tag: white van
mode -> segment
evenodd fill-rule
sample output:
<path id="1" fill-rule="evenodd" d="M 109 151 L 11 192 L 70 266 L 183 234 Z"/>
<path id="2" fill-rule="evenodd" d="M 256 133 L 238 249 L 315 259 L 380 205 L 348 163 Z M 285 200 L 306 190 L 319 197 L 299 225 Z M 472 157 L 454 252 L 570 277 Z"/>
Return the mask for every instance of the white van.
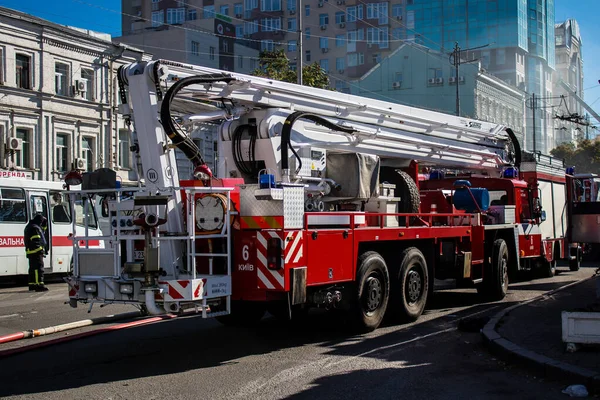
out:
<path id="1" fill-rule="evenodd" d="M 28 261 L 25 255 L 24 240 L 23 235 L 26 224 L 39 212 L 46 217 L 49 223 L 47 232 L 48 254 L 44 261 L 44 270 L 46 274 L 69 273 L 73 251 L 73 244 L 69 237 L 73 230 L 73 225 L 71 208 L 62 182 L 45 181 L 15 178 L 0 178 L 0 277 L 14 277 L 28 274 Z M 91 202 L 78 200 L 75 204 L 76 219 L 75 223 L 79 237 L 84 229 L 84 208 L 87 208 L 88 231 L 90 236 L 102 236 L 95 210 Z M 100 240 L 89 240 L 88 247 L 103 247 L 104 243 Z M 80 244 L 85 247 L 85 242 Z"/>

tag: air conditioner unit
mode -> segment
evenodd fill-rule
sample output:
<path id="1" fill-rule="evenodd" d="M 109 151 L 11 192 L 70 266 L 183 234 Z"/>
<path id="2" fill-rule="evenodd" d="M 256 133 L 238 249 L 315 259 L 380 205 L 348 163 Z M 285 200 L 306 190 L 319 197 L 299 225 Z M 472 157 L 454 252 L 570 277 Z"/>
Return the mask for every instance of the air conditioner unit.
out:
<path id="1" fill-rule="evenodd" d="M 402 15 L 397 15 L 399 16 L 396 16 L 397 21 L 398 20 L 402 20 L 403 19 Z"/>
<path id="2" fill-rule="evenodd" d="M 394 83 L 393 81 L 392 87 L 395 88 L 400 88 L 401 86 L 401 81 L 395 81 Z"/>
<path id="3" fill-rule="evenodd" d="M 87 88 L 87 81 L 83 80 L 76 80 L 75 88 L 76 86 L 76 91 L 81 92 L 85 92 Z"/>
<path id="4" fill-rule="evenodd" d="M 465 81 L 465 77 L 463 76 L 459 76 L 458 78 L 458 82 L 463 82 Z"/>
<path id="5" fill-rule="evenodd" d="M 236 18 L 241 19 L 242 18 L 242 14 L 236 14 Z"/>
<path id="6" fill-rule="evenodd" d="M 327 29 L 327 25 L 321 25 L 320 28 L 322 30 L 326 30 Z"/>
<path id="7" fill-rule="evenodd" d="M 338 6 L 339 5 L 345 4 L 345 0 L 339 0 L 336 2 Z"/>
<path id="8" fill-rule="evenodd" d="M 443 78 L 436 78 L 436 81 L 435 82 L 439 84 L 443 83 Z"/>
<path id="9" fill-rule="evenodd" d="M 22 147 L 22 139 L 14 137 L 8 137 L 6 144 L 7 151 L 8 150 L 20 150 Z"/>
<path id="10" fill-rule="evenodd" d="M 291 9 L 290 11 L 289 9 L 289 14 L 292 15 L 296 14 L 296 10 L 295 9 Z"/>
<path id="11" fill-rule="evenodd" d="M 371 44 L 370 42 L 367 46 L 368 48 L 372 48 L 373 46 L 372 42 Z"/>
<path id="12" fill-rule="evenodd" d="M 322 53 L 326 53 L 330 50 L 327 48 L 323 48 L 321 49 Z"/>
<path id="13" fill-rule="evenodd" d="M 454 83 L 456 82 L 456 78 L 454 77 L 449 77 L 449 83 Z"/>
<path id="14" fill-rule="evenodd" d="M 340 69 L 336 72 L 340 73 L 338 74 L 342 74 L 346 71 L 344 69 Z"/>
<path id="15" fill-rule="evenodd" d="M 428 81 L 429 84 L 434 84 L 435 82 L 435 78 L 429 78 Z"/>
<path id="16" fill-rule="evenodd" d="M 324 3 L 321 1 L 318 2 L 318 7 L 321 8 L 323 7 Z"/>
<path id="17" fill-rule="evenodd" d="M 84 172 L 87 168 L 87 164 L 86 159 L 82 158 L 75 158 L 74 164 L 74 168 L 78 170 L 84 170 Z"/>
<path id="18" fill-rule="evenodd" d="M 346 24 L 344 23 L 340 23 L 339 26 L 339 28 L 345 28 Z"/>

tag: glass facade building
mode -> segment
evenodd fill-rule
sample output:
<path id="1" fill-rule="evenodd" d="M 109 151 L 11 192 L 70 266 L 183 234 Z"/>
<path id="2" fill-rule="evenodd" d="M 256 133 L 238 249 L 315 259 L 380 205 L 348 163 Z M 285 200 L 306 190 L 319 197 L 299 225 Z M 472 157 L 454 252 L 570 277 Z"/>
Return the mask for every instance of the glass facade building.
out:
<path id="1" fill-rule="evenodd" d="M 461 62 L 478 61 L 486 71 L 527 92 L 530 97 L 534 92 L 540 100 L 552 95 L 552 73 L 555 67 L 554 0 L 406 0 L 406 37 L 425 46 L 447 53 L 453 52 L 456 42 L 461 49 Z M 543 105 L 542 100 L 528 105 L 527 130 L 525 137 L 525 147 L 530 150 L 548 152 L 554 145 L 552 116 Z"/>

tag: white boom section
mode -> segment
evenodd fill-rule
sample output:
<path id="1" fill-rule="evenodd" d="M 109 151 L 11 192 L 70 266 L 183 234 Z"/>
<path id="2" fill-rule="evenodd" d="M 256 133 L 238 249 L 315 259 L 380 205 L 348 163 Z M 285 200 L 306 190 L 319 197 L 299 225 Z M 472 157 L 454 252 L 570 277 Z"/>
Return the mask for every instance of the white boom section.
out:
<path id="1" fill-rule="evenodd" d="M 146 193 L 139 194 L 155 194 L 158 190 L 163 193 L 170 188 L 179 187 L 179 180 L 174 152 L 168 149 L 169 141 L 165 134 L 159 119 L 159 108 L 155 84 L 152 75 L 152 68 L 144 63 L 137 63 L 129 66 L 124 72 L 124 77 L 128 84 L 128 93 L 131 115 L 126 110 L 122 110 L 126 117 L 131 117 L 138 138 L 139 154 L 141 160 L 142 176 L 144 176 Z M 173 190 L 166 207 L 166 214 L 167 220 L 164 226 L 168 232 L 184 232 L 181 193 L 177 190 Z M 170 241 L 161 244 L 160 261 L 162 266 L 166 266 L 169 271 L 177 271 L 176 266 L 182 263 L 183 247 L 180 241 Z M 152 213 L 163 218 L 164 207 L 152 206 L 144 206 L 145 215 Z"/>
<path id="2" fill-rule="evenodd" d="M 281 124 L 291 112 L 301 111 L 324 117 L 331 122 L 353 128 L 358 132 L 351 135 L 329 130 L 312 122 L 303 120 L 297 124 L 303 128 L 292 130 L 292 145 L 297 146 L 311 145 L 338 151 L 362 152 L 378 155 L 383 158 L 414 159 L 430 164 L 485 169 L 497 169 L 510 162 L 508 152 L 511 142 L 503 125 L 454 116 L 442 113 L 326 90 L 204 67 L 159 60 L 160 65 L 168 67 L 167 86 L 186 77 L 210 74 L 226 74 L 233 77 L 234 81 L 188 86 L 178 96 L 179 102 L 174 102 L 171 108 L 184 114 L 184 122 L 206 121 L 213 119 L 237 119 L 258 109 L 280 109 L 268 116 L 269 122 L 259 127 L 259 134 L 263 139 L 267 131 L 270 138 L 277 138 L 281 132 Z M 197 101 L 222 101 L 225 109 L 219 110 Z M 228 141 L 227 130 L 223 138 Z"/>

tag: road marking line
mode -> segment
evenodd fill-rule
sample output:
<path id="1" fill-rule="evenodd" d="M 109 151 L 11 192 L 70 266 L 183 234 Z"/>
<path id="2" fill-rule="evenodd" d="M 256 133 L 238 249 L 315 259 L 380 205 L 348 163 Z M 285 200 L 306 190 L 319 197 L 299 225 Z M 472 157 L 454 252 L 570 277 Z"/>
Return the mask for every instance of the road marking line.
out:
<path id="1" fill-rule="evenodd" d="M 20 316 L 20 314 L 11 314 L 7 315 L 0 315 L 0 319 L 5 319 L 9 318 L 16 317 Z"/>

